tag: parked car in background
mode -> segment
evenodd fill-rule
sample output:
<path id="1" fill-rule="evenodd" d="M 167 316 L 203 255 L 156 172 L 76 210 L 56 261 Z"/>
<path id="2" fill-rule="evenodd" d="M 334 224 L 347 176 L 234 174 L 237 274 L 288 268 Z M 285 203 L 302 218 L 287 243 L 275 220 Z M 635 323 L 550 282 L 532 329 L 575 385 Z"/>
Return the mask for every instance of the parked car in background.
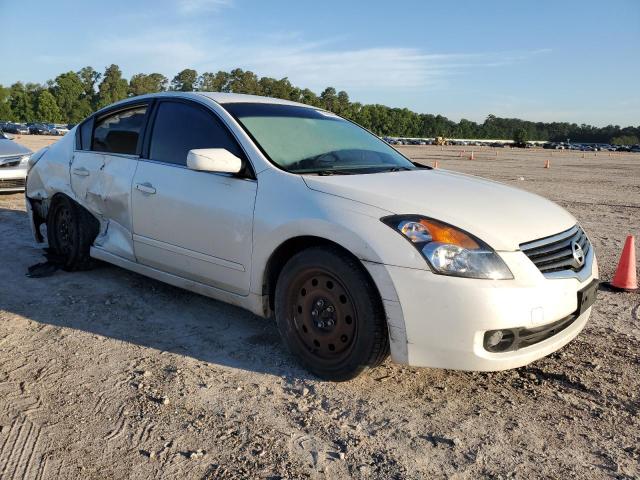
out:
<path id="1" fill-rule="evenodd" d="M 29 158 L 31 151 L 8 138 L 3 132 L 0 132 L 0 192 L 12 192 L 24 190 Z"/>
<path id="2" fill-rule="evenodd" d="M 46 124 L 40 123 L 33 123 L 29 128 L 29 132 L 30 134 L 41 135 L 47 135 L 51 134 L 51 130 Z"/>
<path id="3" fill-rule="evenodd" d="M 26 125 L 15 123 L 8 123 L 3 127 L 3 131 L 8 133 L 25 135 L 29 134 L 29 130 L 26 126 Z"/>
<path id="4" fill-rule="evenodd" d="M 69 130 L 66 125 L 59 124 L 55 124 L 51 129 L 51 134 L 53 135 L 60 136 L 64 135 L 69 132 Z"/>

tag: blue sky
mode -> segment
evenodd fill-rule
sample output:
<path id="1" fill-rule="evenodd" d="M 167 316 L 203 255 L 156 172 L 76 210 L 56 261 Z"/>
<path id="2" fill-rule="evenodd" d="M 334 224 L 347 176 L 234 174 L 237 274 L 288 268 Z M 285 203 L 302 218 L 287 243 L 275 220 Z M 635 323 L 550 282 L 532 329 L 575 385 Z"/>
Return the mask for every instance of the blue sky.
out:
<path id="1" fill-rule="evenodd" d="M 455 120 L 465 118 L 481 122 L 489 114 L 543 121 L 569 121 L 578 123 L 640 125 L 640 0 L 587 1 L 400 1 L 209 0 L 101 1 L 34 0 L 23 2 L 0 0 L 1 85 L 21 81 L 44 82 L 60 73 L 90 65 L 99 70 L 112 63 L 119 64 L 125 74 L 160 72 L 171 78 L 180 70 L 191 66 L 200 72 L 241 68 L 277 78 L 287 77 L 296 85 L 319 92 L 327 85 L 346 90 L 355 101 L 405 107 L 421 112 L 439 113 Z"/>

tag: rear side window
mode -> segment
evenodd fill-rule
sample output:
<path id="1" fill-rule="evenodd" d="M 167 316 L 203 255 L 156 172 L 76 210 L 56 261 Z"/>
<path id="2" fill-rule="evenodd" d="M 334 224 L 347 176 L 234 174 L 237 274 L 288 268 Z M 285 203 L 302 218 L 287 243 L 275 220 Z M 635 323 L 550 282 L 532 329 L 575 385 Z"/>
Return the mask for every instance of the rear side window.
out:
<path id="1" fill-rule="evenodd" d="M 207 148 L 225 148 L 238 157 L 243 158 L 242 151 L 229 131 L 214 115 L 201 107 L 179 102 L 162 102 L 159 106 L 153 128 L 150 147 L 149 157 L 153 160 L 180 165 L 186 165 L 187 153 L 192 149 Z"/>
<path id="2" fill-rule="evenodd" d="M 92 150 L 96 151 L 113 153 L 128 154 L 137 154 L 138 141 L 143 127 L 146 111 L 146 106 L 140 106 L 132 109 L 119 111 L 96 120 L 95 128 L 93 133 Z"/>

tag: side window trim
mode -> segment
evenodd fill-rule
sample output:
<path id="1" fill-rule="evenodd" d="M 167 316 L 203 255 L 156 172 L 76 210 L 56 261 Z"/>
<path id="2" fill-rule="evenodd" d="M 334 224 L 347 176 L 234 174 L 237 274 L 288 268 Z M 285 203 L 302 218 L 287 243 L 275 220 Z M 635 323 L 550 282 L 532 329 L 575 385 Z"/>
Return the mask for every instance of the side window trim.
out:
<path id="1" fill-rule="evenodd" d="M 256 179 L 255 172 L 253 165 L 249 158 L 249 156 L 234 132 L 218 114 L 206 105 L 189 99 L 179 98 L 160 98 L 155 101 L 151 111 L 147 110 L 147 128 L 145 134 L 144 142 L 140 158 L 165 165 L 177 166 L 183 168 L 188 168 L 176 164 L 172 164 L 155 160 L 150 157 L 150 147 L 152 139 L 154 126 L 159 108 L 162 103 L 182 103 L 201 110 L 210 116 L 222 128 L 227 132 L 236 144 L 240 152 L 242 152 L 245 171 L 242 176 L 254 180 Z"/>
<path id="2" fill-rule="evenodd" d="M 91 130 L 89 136 L 89 143 L 91 143 L 93 135 L 93 125 L 95 116 L 93 113 L 91 116 L 87 117 L 84 121 L 77 125 L 76 132 L 75 151 L 90 151 L 91 145 L 84 145 L 82 138 L 82 130 L 85 125 L 90 125 Z"/>

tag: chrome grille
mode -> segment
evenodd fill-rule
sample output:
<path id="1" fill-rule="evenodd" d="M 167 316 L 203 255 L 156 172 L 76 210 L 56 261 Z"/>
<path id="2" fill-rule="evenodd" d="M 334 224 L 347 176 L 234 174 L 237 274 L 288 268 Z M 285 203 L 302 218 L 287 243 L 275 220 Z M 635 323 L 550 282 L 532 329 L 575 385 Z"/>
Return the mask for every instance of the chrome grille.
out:
<path id="1" fill-rule="evenodd" d="M 7 157 L 0 157 L 0 168 L 6 168 L 15 167 L 19 165 L 22 156 L 9 156 Z"/>
<path id="2" fill-rule="evenodd" d="M 529 242 L 520 245 L 521 250 L 526 254 L 542 273 L 546 273 L 569 270 L 578 272 L 584 265 L 584 261 L 591 248 L 590 244 L 585 233 L 582 228 L 577 225 L 566 231 L 552 236 Z M 583 254 L 583 260 L 581 264 L 574 256 L 574 243 L 581 247 Z"/>

